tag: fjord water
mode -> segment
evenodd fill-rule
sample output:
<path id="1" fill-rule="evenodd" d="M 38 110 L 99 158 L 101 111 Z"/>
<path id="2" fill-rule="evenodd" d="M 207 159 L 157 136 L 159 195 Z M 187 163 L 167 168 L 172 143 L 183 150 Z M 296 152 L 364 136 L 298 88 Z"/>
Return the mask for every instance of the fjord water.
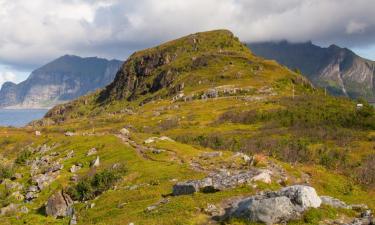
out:
<path id="1" fill-rule="evenodd" d="M 0 126 L 9 126 L 20 127 L 24 126 L 30 122 L 34 120 L 42 118 L 45 115 L 48 110 L 46 109 L 0 109 Z"/>

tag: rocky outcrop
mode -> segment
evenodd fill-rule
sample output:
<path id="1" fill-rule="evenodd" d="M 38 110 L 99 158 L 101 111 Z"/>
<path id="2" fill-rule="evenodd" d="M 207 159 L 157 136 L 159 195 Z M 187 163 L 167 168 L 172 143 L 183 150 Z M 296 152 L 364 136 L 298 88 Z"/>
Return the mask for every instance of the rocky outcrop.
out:
<path id="1" fill-rule="evenodd" d="M 338 95 L 343 95 L 355 98 L 359 97 L 363 97 L 371 100 L 375 100 L 375 62 L 360 57 L 348 49 L 332 45 L 328 48 L 324 48 L 314 45 L 310 42 L 304 43 L 290 43 L 286 42 L 270 43 L 259 43 L 249 44 L 249 46 L 254 53 L 263 57 L 276 60 L 280 63 L 285 65 L 292 69 L 298 69 L 312 81 L 316 86 L 325 87 L 333 94 Z"/>
<path id="2" fill-rule="evenodd" d="M 50 216 L 57 218 L 58 217 L 62 217 L 73 216 L 74 212 L 73 205 L 73 200 L 70 198 L 71 197 L 62 191 L 58 191 L 49 198 L 45 209 L 47 215 Z"/>
<path id="3" fill-rule="evenodd" d="M 122 63 L 121 61 L 115 60 L 110 61 L 94 57 L 88 58 L 83 58 L 75 56 L 66 55 L 51 62 L 32 72 L 30 76 L 24 81 L 18 84 L 8 82 L 3 85 L 0 91 L 0 108 L 8 107 L 29 108 L 51 107 L 59 103 L 71 100 L 95 90 L 99 88 L 103 88 L 113 80 Z"/>
<path id="4" fill-rule="evenodd" d="M 245 184 L 256 181 L 261 181 L 269 184 L 271 178 L 270 177 L 271 172 L 267 170 L 260 170 L 254 169 L 249 171 L 230 172 L 225 170 L 220 172 L 211 174 L 207 177 L 203 179 L 199 180 L 192 180 L 184 182 L 180 182 L 174 185 L 172 194 L 175 196 L 182 195 L 194 194 L 196 192 L 210 192 L 221 191 L 227 189 L 236 187 L 240 185 Z"/>
<path id="5" fill-rule="evenodd" d="M 284 188 L 276 192 L 269 192 L 235 201 L 226 213 L 226 217 L 237 217 L 245 219 L 252 222 L 262 222 L 268 224 L 272 224 L 286 222 L 292 219 L 297 219 L 302 213 L 310 208 L 319 208 L 321 201 L 314 188 L 307 186 L 297 185 Z"/>

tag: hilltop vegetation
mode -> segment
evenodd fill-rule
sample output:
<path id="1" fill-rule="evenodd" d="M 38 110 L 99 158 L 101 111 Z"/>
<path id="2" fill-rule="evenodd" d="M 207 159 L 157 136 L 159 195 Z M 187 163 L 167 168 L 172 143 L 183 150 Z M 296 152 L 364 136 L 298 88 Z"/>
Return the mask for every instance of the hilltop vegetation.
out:
<path id="1" fill-rule="evenodd" d="M 256 57 L 228 31 L 220 30 L 195 34 L 149 49 L 134 53 L 123 65 L 114 82 L 103 90 L 52 109 L 44 119 L 22 129 L 0 128 L 1 175 L 4 180 L 0 187 L 0 205 L 8 210 L 0 219 L 3 224 L 68 224 L 72 220 L 68 217 L 57 219 L 45 215 L 45 204 L 52 194 L 58 193 L 74 200 L 74 217 L 79 224 L 255 224 L 243 218 L 221 217 L 222 211 L 237 199 L 297 184 L 309 185 L 315 188 L 319 195 L 328 195 L 344 201 L 348 206 L 340 208 L 327 205 L 307 210 L 289 224 L 333 224 L 339 220 L 348 223 L 360 216 L 365 207 L 350 204 L 366 204 L 370 209 L 375 209 L 375 174 L 374 170 L 375 146 L 375 113 L 373 108 L 364 102 L 362 107 L 347 99 L 325 95 L 323 91 L 315 88 L 300 75 L 274 62 Z M 215 176 L 231 184 L 226 187 L 205 188 L 191 195 L 173 196 L 177 184 L 184 185 L 189 179 L 197 184 Z M 35 179 L 46 175 L 51 178 L 46 184 Z M 244 176 L 247 182 L 232 181 L 235 176 Z M 38 195 L 26 201 L 20 196 Z M 17 209 L 9 210 L 12 202 Z M 73 207 L 67 203 L 66 208 Z"/>

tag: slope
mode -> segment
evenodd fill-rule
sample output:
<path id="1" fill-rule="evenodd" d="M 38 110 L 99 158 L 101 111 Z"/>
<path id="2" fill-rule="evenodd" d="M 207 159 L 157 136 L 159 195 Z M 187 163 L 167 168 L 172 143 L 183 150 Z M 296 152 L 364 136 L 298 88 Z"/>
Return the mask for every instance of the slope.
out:
<path id="1" fill-rule="evenodd" d="M 249 44 L 249 47 L 258 55 L 267 58 L 276 60 L 292 69 L 300 69 L 302 73 L 308 77 L 314 84 L 320 87 L 326 87 L 332 94 L 348 96 L 352 98 L 357 98 L 362 97 L 373 102 L 375 93 L 374 82 L 375 62 L 360 57 L 348 49 L 332 45 L 327 48 L 322 48 L 312 44 L 311 42 L 303 43 L 289 43 L 284 41 L 277 43 L 259 43 Z"/>
<path id="2" fill-rule="evenodd" d="M 356 102 L 327 95 L 321 90 L 315 89 L 301 76 L 274 62 L 259 58 L 250 52 L 228 31 L 212 31 L 191 35 L 132 55 L 123 66 L 116 78 L 106 89 L 52 109 L 46 118 L 22 129 L 0 128 L 1 175 L 4 182 L 0 185 L 1 223 L 6 224 L 69 224 L 76 219 L 79 224 L 253 224 L 248 217 L 221 217 L 236 200 L 293 185 L 308 185 L 315 188 L 319 196 L 327 195 L 343 200 L 348 207 L 340 207 L 324 204 L 317 208 L 311 208 L 292 218 L 287 224 L 324 224 L 351 223 L 366 212 L 364 204 L 371 209 L 375 208 L 374 189 L 375 185 L 374 162 L 375 109 L 364 103 L 363 108 L 357 108 Z M 56 219 L 52 216 L 46 216 L 46 202 L 62 190 L 74 200 L 74 215 Z M 219 180 L 219 187 L 191 191 L 198 182 L 209 183 L 211 177 Z M 178 194 L 178 185 L 190 185 L 186 195 Z M 176 57 L 165 64 L 162 52 Z M 195 56 L 201 63 L 193 64 L 194 60 Z M 198 42 L 198 48 L 188 48 Z M 31 198 L 25 201 L 22 196 Z M 169 69 L 170 75 L 164 76 Z"/>
<path id="3" fill-rule="evenodd" d="M 113 81 L 115 75 L 122 62 L 117 60 L 109 60 L 94 57 L 88 58 L 83 58 L 76 56 L 65 55 L 51 62 L 32 72 L 26 80 L 16 85 L 17 84 L 5 83 L 0 91 L 0 107 L 10 107 L 31 108 L 50 107 L 63 102 L 74 99 L 87 93 L 103 87 Z"/>

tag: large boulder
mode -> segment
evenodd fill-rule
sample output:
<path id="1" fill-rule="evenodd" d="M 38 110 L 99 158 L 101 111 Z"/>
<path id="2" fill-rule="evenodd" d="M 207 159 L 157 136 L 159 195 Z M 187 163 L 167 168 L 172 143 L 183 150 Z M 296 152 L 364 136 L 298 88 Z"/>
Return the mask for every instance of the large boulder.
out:
<path id="1" fill-rule="evenodd" d="M 315 189 L 308 186 L 296 185 L 281 189 L 280 191 L 272 192 L 267 192 L 259 195 L 253 196 L 235 201 L 227 212 L 226 217 L 239 217 L 244 218 L 252 222 L 262 222 L 268 224 L 270 224 L 286 222 L 292 219 L 298 219 L 303 212 L 310 208 L 316 208 L 320 206 L 322 201 L 316 193 Z"/>
<path id="2" fill-rule="evenodd" d="M 46 205 L 46 214 L 55 218 L 59 217 L 63 217 L 72 216 L 74 212 L 73 207 L 73 200 L 70 198 L 71 197 L 62 191 L 58 191 L 49 198 Z"/>
<path id="3" fill-rule="evenodd" d="M 315 189 L 309 186 L 299 185 L 296 185 L 292 186 L 286 187 L 277 192 L 277 195 L 281 196 L 285 196 L 289 198 L 296 206 L 299 206 L 301 211 L 303 211 L 309 208 L 317 208 L 321 206 L 322 201 L 315 191 Z"/>
<path id="4" fill-rule="evenodd" d="M 278 223 L 285 222 L 299 215 L 298 214 L 289 198 L 285 197 L 286 196 L 268 198 L 261 196 L 254 196 L 256 197 L 251 197 L 238 202 L 237 206 L 232 210 L 231 215 L 235 217 L 239 217 L 244 218 L 252 222 L 262 222 L 268 224 L 273 224 Z"/>
<path id="5" fill-rule="evenodd" d="M 194 194 L 194 193 L 199 191 L 200 189 L 200 182 L 198 181 L 187 181 L 185 182 L 180 182 L 173 186 L 173 193 L 171 193 L 175 196 L 182 195 Z"/>

